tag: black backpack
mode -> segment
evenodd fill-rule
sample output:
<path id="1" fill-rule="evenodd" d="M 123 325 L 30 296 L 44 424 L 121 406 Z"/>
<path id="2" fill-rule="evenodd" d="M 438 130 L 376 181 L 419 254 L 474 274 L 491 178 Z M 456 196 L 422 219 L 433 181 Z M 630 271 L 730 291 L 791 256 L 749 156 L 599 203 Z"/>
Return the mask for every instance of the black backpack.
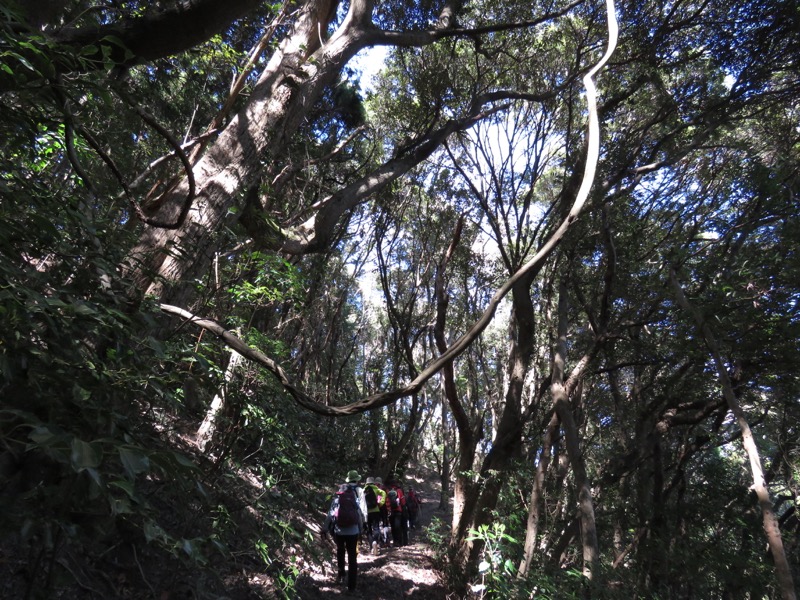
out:
<path id="1" fill-rule="evenodd" d="M 358 505 L 358 501 L 355 489 L 351 486 L 347 485 L 342 485 L 336 495 L 332 504 L 332 523 L 341 528 L 350 527 L 360 524 L 360 519 Z"/>
<path id="2" fill-rule="evenodd" d="M 372 485 L 368 485 L 365 489 L 365 500 L 368 510 L 374 509 L 378 507 L 378 501 L 376 493 L 374 488 Z"/>

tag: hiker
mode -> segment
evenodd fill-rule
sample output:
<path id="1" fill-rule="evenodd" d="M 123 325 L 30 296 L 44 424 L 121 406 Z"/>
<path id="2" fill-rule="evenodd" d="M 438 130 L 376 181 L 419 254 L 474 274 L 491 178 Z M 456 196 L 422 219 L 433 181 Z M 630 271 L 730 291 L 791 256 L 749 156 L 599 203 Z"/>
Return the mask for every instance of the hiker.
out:
<path id="1" fill-rule="evenodd" d="M 408 545 L 408 532 L 406 500 L 402 489 L 398 480 L 392 479 L 389 483 L 389 488 L 388 492 L 390 501 L 390 520 L 393 542 L 394 547 L 400 547 Z"/>
<path id="2" fill-rule="evenodd" d="M 334 496 L 327 514 L 322 533 L 323 537 L 330 531 L 337 546 L 337 564 L 338 570 L 337 583 L 343 583 L 345 579 L 345 551 L 347 555 L 347 586 L 350 591 L 355 590 L 357 579 L 357 554 L 358 542 L 365 528 L 367 511 L 363 491 L 358 485 L 361 476 L 354 470 L 350 470 L 347 475 L 346 479 Z"/>
<path id="3" fill-rule="evenodd" d="M 381 544 L 385 546 L 389 546 L 389 492 L 389 488 L 384 485 L 383 480 L 379 477 L 375 477 L 375 485 L 381 489 L 382 489 L 386 498 L 385 502 L 379 506 L 381 513 Z"/>
<path id="4" fill-rule="evenodd" d="M 408 525 L 409 529 L 415 529 L 417 520 L 421 512 L 421 506 L 422 500 L 420 496 L 415 492 L 414 488 L 409 486 L 407 495 L 406 496 L 406 505 L 408 512 Z"/>
<path id="5" fill-rule="evenodd" d="M 382 533 L 383 523 L 381 512 L 381 506 L 385 506 L 386 498 L 386 492 L 377 485 L 374 477 L 367 477 L 366 484 L 364 490 L 364 496 L 367 509 L 367 523 L 368 541 L 370 548 L 370 553 L 374 555 L 379 554 L 379 542 L 381 542 L 383 537 Z"/>

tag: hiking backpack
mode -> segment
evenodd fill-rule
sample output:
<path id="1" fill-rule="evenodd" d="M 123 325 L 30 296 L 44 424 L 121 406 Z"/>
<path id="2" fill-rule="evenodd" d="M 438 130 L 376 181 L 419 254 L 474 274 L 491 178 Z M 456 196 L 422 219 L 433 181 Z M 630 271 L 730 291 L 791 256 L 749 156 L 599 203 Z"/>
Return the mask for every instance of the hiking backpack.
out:
<path id="1" fill-rule="evenodd" d="M 401 504 L 400 499 L 396 490 L 391 488 L 388 493 L 389 500 L 391 509 L 394 512 L 400 512 L 401 508 Z"/>
<path id="2" fill-rule="evenodd" d="M 365 489 L 365 500 L 368 510 L 374 509 L 378 507 L 378 501 L 375 489 L 372 485 L 368 485 Z"/>
<path id="3" fill-rule="evenodd" d="M 409 491 L 406 498 L 406 504 L 410 511 L 415 512 L 419 509 L 419 504 L 418 499 L 415 492 Z"/>
<path id="4" fill-rule="evenodd" d="M 360 525 L 360 519 L 358 505 L 358 501 L 355 489 L 351 486 L 347 485 L 342 485 L 336 495 L 332 508 L 332 521 L 337 527 L 344 528 Z"/>

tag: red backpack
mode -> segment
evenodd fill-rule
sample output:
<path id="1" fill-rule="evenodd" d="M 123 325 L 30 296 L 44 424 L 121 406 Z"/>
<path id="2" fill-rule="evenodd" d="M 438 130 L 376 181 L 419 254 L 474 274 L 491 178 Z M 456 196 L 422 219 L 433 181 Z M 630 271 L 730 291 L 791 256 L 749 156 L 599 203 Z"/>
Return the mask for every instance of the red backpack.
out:
<path id="1" fill-rule="evenodd" d="M 342 485 L 336 493 L 331 510 L 332 518 L 332 522 L 340 528 L 350 527 L 360 525 L 360 521 L 357 495 L 354 487 L 349 485 Z"/>

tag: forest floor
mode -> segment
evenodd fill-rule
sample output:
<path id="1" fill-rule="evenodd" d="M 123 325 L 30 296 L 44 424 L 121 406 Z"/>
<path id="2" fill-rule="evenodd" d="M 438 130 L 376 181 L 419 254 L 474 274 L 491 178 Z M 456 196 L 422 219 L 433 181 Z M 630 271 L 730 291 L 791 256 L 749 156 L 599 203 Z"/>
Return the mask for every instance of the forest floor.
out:
<path id="1" fill-rule="evenodd" d="M 440 494 L 439 483 L 435 474 L 420 471 L 417 475 L 406 476 L 404 490 L 411 484 L 424 500 L 417 526 L 409 532 L 409 546 L 383 549 L 378 556 L 370 555 L 366 544 L 359 547 L 357 590 L 350 592 L 345 585 L 336 585 L 336 546 L 330 538 L 321 539 L 320 543 L 328 550 L 329 560 L 324 564 L 307 569 L 298 579 L 296 588 L 298 599 L 309 600 L 320 598 L 367 598 L 377 600 L 393 600 L 411 598 L 422 600 L 447 600 L 448 592 L 435 567 L 433 558 L 434 550 L 426 538 L 425 529 L 435 516 L 449 524 L 449 518 L 445 511 L 438 509 Z"/>

